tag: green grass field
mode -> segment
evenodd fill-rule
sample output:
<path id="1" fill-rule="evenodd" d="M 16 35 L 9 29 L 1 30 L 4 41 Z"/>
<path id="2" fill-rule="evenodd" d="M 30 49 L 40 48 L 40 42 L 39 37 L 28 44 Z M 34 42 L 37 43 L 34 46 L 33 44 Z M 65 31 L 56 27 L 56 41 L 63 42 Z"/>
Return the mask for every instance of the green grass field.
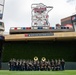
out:
<path id="1" fill-rule="evenodd" d="M 76 75 L 76 70 L 71 70 L 59 71 L 12 71 L 4 70 L 0 70 L 0 75 Z"/>

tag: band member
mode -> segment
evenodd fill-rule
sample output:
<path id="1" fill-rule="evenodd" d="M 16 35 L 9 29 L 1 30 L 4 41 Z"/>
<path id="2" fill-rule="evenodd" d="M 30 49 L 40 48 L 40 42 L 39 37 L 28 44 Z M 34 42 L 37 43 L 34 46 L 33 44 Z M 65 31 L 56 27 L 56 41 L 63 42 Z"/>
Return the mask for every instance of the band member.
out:
<path id="1" fill-rule="evenodd" d="M 54 70 L 55 64 L 53 58 L 51 61 L 51 68 L 53 72 Z"/>
<path id="2" fill-rule="evenodd" d="M 16 70 L 19 70 L 19 65 L 20 63 L 18 59 L 16 61 Z"/>
<path id="3" fill-rule="evenodd" d="M 51 68 L 51 64 L 49 59 L 46 64 L 47 66 L 46 67 L 49 72 Z"/>
<path id="4" fill-rule="evenodd" d="M 37 66 L 36 69 L 37 71 L 40 70 L 40 65 L 39 60 L 37 60 L 36 65 Z"/>
<path id="5" fill-rule="evenodd" d="M 58 62 L 56 58 L 55 61 L 55 66 L 54 68 L 57 72 L 58 68 Z"/>
<path id="6" fill-rule="evenodd" d="M 35 72 L 36 71 L 37 63 L 38 62 L 34 60 L 33 64 L 33 68 Z"/>
<path id="7" fill-rule="evenodd" d="M 13 68 L 12 66 L 14 72 L 15 69 L 16 71 L 16 59 L 14 57 L 12 62 Z"/>
<path id="8" fill-rule="evenodd" d="M 27 65 L 25 60 L 23 60 L 23 70 L 27 70 Z"/>
<path id="9" fill-rule="evenodd" d="M 19 70 L 22 70 L 22 59 L 20 59 L 19 68 Z"/>
<path id="10" fill-rule="evenodd" d="M 31 71 L 33 70 L 33 65 L 31 60 L 29 60 L 28 66 L 28 70 Z"/>
<path id="11" fill-rule="evenodd" d="M 61 68 L 60 69 L 61 65 L 61 61 L 62 60 L 58 59 L 58 63 L 57 66 L 59 71 Z"/>
<path id="12" fill-rule="evenodd" d="M 65 62 L 63 58 L 61 61 L 61 69 L 64 70 L 65 66 Z"/>
<path id="13" fill-rule="evenodd" d="M 40 70 L 43 71 L 44 67 L 43 61 L 41 61 L 40 64 Z"/>
<path id="14" fill-rule="evenodd" d="M 9 70 L 12 70 L 12 65 L 13 67 L 12 63 L 12 59 L 11 59 L 8 64 L 9 66 Z"/>

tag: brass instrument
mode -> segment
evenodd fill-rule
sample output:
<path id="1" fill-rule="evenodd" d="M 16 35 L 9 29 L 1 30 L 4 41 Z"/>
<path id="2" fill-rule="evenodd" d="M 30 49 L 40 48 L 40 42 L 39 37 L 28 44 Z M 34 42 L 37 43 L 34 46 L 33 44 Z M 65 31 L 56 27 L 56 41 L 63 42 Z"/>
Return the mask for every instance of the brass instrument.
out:
<path id="1" fill-rule="evenodd" d="M 34 58 L 34 61 L 37 61 L 38 59 L 38 57 L 36 55 Z"/>
<path id="2" fill-rule="evenodd" d="M 43 61 L 46 61 L 46 58 L 44 57 L 43 56 L 41 60 Z"/>

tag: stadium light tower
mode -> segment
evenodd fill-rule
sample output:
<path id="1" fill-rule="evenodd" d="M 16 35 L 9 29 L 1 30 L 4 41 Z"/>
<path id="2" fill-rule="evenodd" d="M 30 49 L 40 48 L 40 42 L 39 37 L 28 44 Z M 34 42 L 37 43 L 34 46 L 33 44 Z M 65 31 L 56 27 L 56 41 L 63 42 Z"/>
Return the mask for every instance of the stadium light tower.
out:
<path id="1" fill-rule="evenodd" d="M 1 69 L 2 57 L 3 46 L 4 40 L 3 31 L 4 33 L 4 23 L 2 21 L 3 16 L 4 6 L 5 0 L 0 0 L 0 69 Z"/>

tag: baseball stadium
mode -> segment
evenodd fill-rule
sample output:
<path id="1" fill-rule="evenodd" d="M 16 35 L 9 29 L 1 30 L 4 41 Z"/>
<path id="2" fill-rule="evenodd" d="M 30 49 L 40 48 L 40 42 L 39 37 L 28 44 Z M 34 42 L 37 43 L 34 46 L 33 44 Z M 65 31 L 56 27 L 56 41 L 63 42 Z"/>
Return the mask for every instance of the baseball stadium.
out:
<path id="1" fill-rule="evenodd" d="M 1 22 L 0 20 L 0 75 L 34 75 L 76 75 L 76 44 L 76 14 L 66 17 L 62 19 L 61 20 L 61 26 L 60 24 L 56 24 L 56 27 L 50 27 L 48 20 L 48 13 L 54 8 L 51 6 L 47 6 L 42 3 L 38 3 L 40 4 L 32 4 L 31 7 L 32 22 L 31 27 L 11 27 L 8 35 L 5 35 L 3 34 L 4 30 L 4 22 Z M 3 9 L 0 9 L 3 12 L 0 12 L 0 19 L 2 19 L 3 15 L 4 5 L 4 0 L 1 0 L 2 5 L 1 3 L 0 5 Z"/>

